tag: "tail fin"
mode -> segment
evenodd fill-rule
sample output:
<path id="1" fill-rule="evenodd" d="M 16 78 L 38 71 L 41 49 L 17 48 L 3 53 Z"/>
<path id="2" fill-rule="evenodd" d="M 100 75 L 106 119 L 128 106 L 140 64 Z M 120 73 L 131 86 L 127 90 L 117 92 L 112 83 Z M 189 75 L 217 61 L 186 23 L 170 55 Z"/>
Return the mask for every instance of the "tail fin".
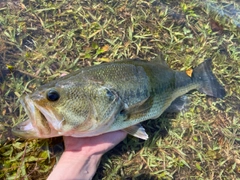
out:
<path id="1" fill-rule="evenodd" d="M 200 82 L 200 87 L 198 90 L 203 93 L 207 94 L 207 95 L 219 98 L 223 98 L 226 94 L 226 92 L 223 86 L 220 85 L 217 79 L 213 73 L 212 72 L 212 60 L 210 59 L 208 59 L 206 60 L 194 69 L 193 74 L 193 76 L 194 80 Z"/>

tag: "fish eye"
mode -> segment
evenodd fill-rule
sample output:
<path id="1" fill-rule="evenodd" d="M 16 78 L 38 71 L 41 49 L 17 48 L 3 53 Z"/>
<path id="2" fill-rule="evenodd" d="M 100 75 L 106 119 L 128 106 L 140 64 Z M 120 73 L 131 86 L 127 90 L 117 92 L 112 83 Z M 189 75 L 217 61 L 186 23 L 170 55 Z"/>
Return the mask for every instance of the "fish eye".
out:
<path id="1" fill-rule="evenodd" d="M 49 90 L 47 93 L 47 99 L 50 101 L 57 101 L 60 97 L 59 93 L 55 90 Z"/>
<path id="2" fill-rule="evenodd" d="M 121 115 L 126 115 L 126 111 L 123 109 L 118 113 Z"/>

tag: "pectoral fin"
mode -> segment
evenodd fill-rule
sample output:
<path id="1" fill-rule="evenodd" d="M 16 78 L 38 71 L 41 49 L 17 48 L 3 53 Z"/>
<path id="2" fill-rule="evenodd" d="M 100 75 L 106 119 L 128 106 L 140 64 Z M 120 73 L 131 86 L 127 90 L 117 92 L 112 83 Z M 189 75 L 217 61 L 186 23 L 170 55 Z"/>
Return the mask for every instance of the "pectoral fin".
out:
<path id="1" fill-rule="evenodd" d="M 148 139 L 148 134 L 146 133 L 144 128 L 139 124 L 136 125 L 132 126 L 131 126 L 127 128 L 124 129 L 127 133 L 132 135 L 141 139 L 146 140 Z"/>
<path id="2" fill-rule="evenodd" d="M 128 108 L 127 112 L 128 110 L 128 114 L 135 114 L 147 112 L 152 106 L 153 104 L 153 99 L 154 98 L 150 97 L 141 102 L 137 104 L 136 105 L 129 108 Z"/>

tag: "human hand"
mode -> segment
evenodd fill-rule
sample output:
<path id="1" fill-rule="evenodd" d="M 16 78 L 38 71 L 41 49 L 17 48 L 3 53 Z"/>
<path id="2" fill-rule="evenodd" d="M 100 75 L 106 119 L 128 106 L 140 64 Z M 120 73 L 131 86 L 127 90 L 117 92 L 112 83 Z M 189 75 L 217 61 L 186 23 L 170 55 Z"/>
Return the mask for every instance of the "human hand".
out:
<path id="1" fill-rule="evenodd" d="M 110 150 L 125 138 L 127 134 L 125 131 L 115 131 L 117 132 L 112 132 L 93 137 L 78 138 L 74 137 L 63 137 L 65 146 L 65 150 L 62 155 L 58 163 L 49 176 L 47 180 L 53 180 L 57 179 L 60 180 L 81 179 L 85 180 L 92 179 L 95 173 L 101 158 L 103 154 Z"/>

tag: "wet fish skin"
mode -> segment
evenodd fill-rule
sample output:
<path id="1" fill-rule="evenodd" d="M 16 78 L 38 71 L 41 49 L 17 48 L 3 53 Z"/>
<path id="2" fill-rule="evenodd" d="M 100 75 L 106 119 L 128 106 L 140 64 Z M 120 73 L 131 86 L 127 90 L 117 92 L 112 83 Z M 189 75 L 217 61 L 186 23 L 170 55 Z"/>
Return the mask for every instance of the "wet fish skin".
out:
<path id="1" fill-rule="evenodd" d="M 227 94 L 224 89 L 218 82 L 211 70 L 212 60 L 208 59 L 194 69 L 191 77 L 184 72 L 176 71 L 169 68 L 164 61 L 157 58 L 151 62 L 139 60 L 133 60 L 113 62 L 85 68 L 49 83 L 41 87 L 34 93 L 23 98 L 22 103 L 30 119 L 26 122 L 21 123 L 15 127 L 14 131 L 16 135 L 27 138 L 45 138 L 57 136 L 67 136 L 82 137 L 95 136 L 104 133 L 123 129 L 135 136 L 144 139 L 148 137 L 144 129 L 138 124 L 146 120 L 158 118 L 171 104 L 177 98 L 194 89 L 211 96 L 222 98 Z M 60 96 L 56 101 L 52 101 L 47 98 L 49 91 L 55 92 Z"/>

